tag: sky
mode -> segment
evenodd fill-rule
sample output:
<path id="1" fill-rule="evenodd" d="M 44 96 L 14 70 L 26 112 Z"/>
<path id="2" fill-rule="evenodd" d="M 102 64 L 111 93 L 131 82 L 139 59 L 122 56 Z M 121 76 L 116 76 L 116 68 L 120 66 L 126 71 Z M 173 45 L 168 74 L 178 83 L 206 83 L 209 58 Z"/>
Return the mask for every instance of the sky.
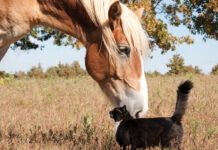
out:
<path id="1" fill-rule="evenodd" d="M 153 57 L 152 59 L 148 58 L 149 59 L 144 60 L 144 70 L 147 72 L 152 72 L 156 70 L 164 74 L 170 69 L 165 66 L 175 54 L 180 54 L 184 59 L 186 65 L 198 66 L 204 74 L 209 74 L 214 66 L 218 63 L 218 41 L 209 39 L 205 43 L 203 40 L 203 36 L 199 35 L 191 35 L 189 31 L 184 27 L 170 27 L 169 30 L 172 33 L 177 36 L 189 35 L 195 40 L 194 44 L 189 45 L 185 44 L 179 45 L 175 51 L 170 51 L 163 55 L 161 54 L 161 50 L 157 48 L 152 52 L 150 53 Z M 52 40 L 48 41 L 44 42 L 45 46 L 43 50 L 38 49 L 36 50 L 30 50 L 26 51 L 16 50 L 9 49 L 5 56 L 0 63 L 0 71 L 5 71 L 9 73 L 14 73 L 20 71 L 27 72 L 31 67 L 36 66 L 40 63 L 44 70 L 51 66 L 56 66 L 60 63 L 65 64 L 71 64 L 75 61 L 78 61 L 85 70 L 85 55 L 86 51 L 83 47 L 79 51 L 69 46 L 64 48 L 63 46 L 59 47 L 52 44 Z"/>

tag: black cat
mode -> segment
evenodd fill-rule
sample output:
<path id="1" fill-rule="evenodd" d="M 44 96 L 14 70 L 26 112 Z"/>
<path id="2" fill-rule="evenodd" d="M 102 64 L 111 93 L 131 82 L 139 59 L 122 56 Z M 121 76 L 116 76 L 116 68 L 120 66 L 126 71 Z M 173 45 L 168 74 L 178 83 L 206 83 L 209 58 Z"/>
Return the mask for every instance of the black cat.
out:
<path id="1" fill-rule="evenodd" d="M 188 80 L 178 85 L 177 96 L 177 101 L 175 111 L 172 117 L 149 118 L 134 119 L 126 109 L 126 106 L 115 108 L 110 112 L 110 117 L 115 120 L 115 128 L 116 140 L 119 144 L 125 150 L 127 146 L 131 146 L 131 149 L 134 150 L 137 148 L 148 148 L 157 146 L 161 146 L 162 149 L 167 148 L 180 149 L 180 144 L 182 139 L 183 133 L 183 128 L 181 122 L 181 120 L 186 110 L 189 93 L 193 86 L 193 83 Z"/>

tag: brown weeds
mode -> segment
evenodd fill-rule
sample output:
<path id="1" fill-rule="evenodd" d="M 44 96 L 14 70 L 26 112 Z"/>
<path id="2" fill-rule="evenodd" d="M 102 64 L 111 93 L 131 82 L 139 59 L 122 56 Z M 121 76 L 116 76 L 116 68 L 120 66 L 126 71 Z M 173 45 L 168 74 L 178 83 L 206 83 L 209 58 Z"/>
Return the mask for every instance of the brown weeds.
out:
<path id="1" fill-rule="evenodd" d="M 107 100 L 96 83 L 88 76 L 79 77 L 66 79 L 62 78 L 36 79 L 17 79 L 0 83 L 0 149 L 53 149 L 98 150 L 115 150 L 119 148 L 114 139 L 114 123 L 109 117 L 108 111 L 113 107 Z M 183 80 L 190 79 L 194 82 L 194 88 L 190 96 L 187 112 L 183 120 L 184 129 L 185 133 L 183 138 L 182 149 L 187 150 L 214 150 L 218 149 L 218 98 L 218 76 L 207 76 L 185 75 L 187 76 L 168 77 L 151 77 L 147 78 L 149 91 L 149 110 L 146 117 L 171 116 L 174 110 L 176 99 L 176 92 L 178 84 Z"/>

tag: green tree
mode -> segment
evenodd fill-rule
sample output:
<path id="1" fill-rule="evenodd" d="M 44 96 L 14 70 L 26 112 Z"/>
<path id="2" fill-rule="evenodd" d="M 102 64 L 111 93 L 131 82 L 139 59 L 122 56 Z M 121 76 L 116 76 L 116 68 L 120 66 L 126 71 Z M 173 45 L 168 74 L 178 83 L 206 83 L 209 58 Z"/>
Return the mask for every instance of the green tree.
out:
<path id="1" fill-rule="evenodd" d="M 212 68 L 211 74 L 218 75 L 218 64 L 216 65 Z"/>
<path id="2" fill-rule="evenodd" d="M 119 0 L 126 4 L 130 9 L 134 10 L 140 7 L 144 7 L 145 11 L 144 16 L 142 20 L 142 24 L 144 28 L 148 35 L 150 42 L 150 47 L 154 48 L 158 47 L 162 49 L 162 54 L 170 50 L 176 50 L 176 45 L 185 43 L 190 44 L 195 41 L 188 36 L 184 36 L 178 37 L 174 35 L 168 31 L 168 26 L 170 25 L 178 27 L 182 26 L 186 27 L 190 30 L 192 34 L 201 34 L 205 40 L 210 38 L 218 40 L 218 35 L 217 31 L 218 27 L 217 18 L 217 12 L 218 12 L 216 0 Z M 43 45 L 39 45 L 31 42 L 31 37 L 39 41 L 45 41 L 51 38 L 54 38 L 54 44 L 61 46 L 62 45 L 66 46 L 70 45 L 79 49 L 81 45 L 79 41 L 72 37 L 61 32 L 45 27 L 36 27 L 23 39 L 19 41 L 14 44 L 13 48 L 19 47 L 24 50 L 27 49 L 42 47 L 43 49 Z"/>
<path id="3" fill-rule="evenodd" d="M 174 55 L 172 59 L 171 58 L 169 64 L 167 64 L 167 67 L 171 68 L 170 69 L 167 74 L 172 75 L 170 74 L 174 74 L 176 75 L 185 73 L 184 59 L 178 54 Z"/>
<path id="4" fill-rule="evenodd" d="M 174 55 L 172 59 L 171 58 L 169 64 L 167 64 L 167 67 L 171 68 L 170 69 L 167 73 L 167 75 L 174 75 L 185 74 L 189 73 L 196 74 L 202 74 L 202 70 L 197 66 L 193 67 L 192 65 L 185 66 L 184 63 L 184 59 L 179 54 L 175 54 L 177 55 Z"/>

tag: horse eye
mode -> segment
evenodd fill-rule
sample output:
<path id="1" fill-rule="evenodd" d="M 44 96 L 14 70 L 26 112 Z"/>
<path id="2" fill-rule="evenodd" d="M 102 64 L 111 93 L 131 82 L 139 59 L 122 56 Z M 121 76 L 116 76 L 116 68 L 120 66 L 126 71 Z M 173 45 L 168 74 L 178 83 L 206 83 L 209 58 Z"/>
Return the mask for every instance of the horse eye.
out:
<path id="1" fill-rule="evenodd" d="M 129 56 L 130 52 L 130 48 L 129 45 L 125 44 L 119 44 L 118 47 L 119 48 L 119 52 L 120 54 L 124 54 L 128 56 Z"/>

